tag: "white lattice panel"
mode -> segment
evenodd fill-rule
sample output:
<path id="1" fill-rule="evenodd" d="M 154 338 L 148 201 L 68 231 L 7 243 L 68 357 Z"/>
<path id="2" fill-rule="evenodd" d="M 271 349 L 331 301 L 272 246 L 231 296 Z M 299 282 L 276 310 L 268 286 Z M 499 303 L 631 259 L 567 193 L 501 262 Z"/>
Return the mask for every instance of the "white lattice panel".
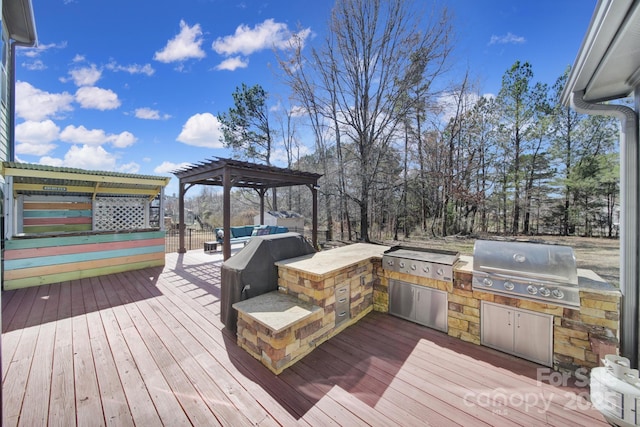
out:
<path id="1" fill-rule="evenodd" d="M 104 197 L 96 197 L 94 204 L 94 230 L 129 230 L 145 228 L 146 224 L 146 214 L 148 207 L 148 199 L 144 198 Z"/>

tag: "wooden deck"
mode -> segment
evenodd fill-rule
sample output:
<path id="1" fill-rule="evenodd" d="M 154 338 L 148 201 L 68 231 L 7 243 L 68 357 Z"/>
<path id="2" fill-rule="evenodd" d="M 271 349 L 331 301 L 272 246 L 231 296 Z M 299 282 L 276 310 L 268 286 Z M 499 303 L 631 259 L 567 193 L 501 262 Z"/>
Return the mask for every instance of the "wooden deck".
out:
<path id="1" fill-rule="evenodd" d="M 482 347 L 459 341 L 439 332 L 387 315 L 374 313 L 322 345 L 297 364 L 277 377 L 235 344 L 235 340 L 220 322 L 220 260 L 200 250 L 181 255 L 167 254 L 167 266 L 2 293 L 2 373 L 4 426 L 79 425 L 153 426 L 209 425 L 413 426 L 436 425 L 543 425 L 564 426 L 607 425 L 598 412 L 587 403 L 588 388 L 575 386 L 557 387 L 537 382 L 537 372 L 550 373 L 547 368 Z"/>

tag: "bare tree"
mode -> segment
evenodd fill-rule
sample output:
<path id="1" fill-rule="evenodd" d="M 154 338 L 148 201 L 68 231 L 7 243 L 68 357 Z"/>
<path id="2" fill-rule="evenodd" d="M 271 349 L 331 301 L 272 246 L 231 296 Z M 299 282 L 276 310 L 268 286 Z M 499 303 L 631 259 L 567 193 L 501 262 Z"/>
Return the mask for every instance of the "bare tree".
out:
<path id="1" fill-rule="evenodd" d="M 322 63 L 335 71 L 335 92 L 339 115 L 340 127 L 345 135 L 353 142 L 359 164 L 358 180 L 360 193 L 352 196 L 360 208 L 360 239 L 369 241 L 369 209 L 371 193 L 381 162 L 395 137 L 397 128 L 409 111 L 409 106 L 405 101 L 407 81 L 397 77 L 407 75 L 415 53 L 423 50 L 430 53 L 424 56 L 430 59 L 445 57 L 448 52 L 450 26 L 447 10 L 425 25 L 410 2 L 399 0 L 338 0 L 332 13 L 331 28 L 334 43 L 326 50 L 328 55 Z"/>

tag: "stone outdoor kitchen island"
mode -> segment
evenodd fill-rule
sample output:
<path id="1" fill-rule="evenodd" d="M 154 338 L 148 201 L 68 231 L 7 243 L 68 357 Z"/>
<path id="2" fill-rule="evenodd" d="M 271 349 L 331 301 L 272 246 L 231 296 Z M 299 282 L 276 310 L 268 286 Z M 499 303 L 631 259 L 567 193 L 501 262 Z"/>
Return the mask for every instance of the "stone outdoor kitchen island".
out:
<path id="1" fill-rule="evenodd" d="M 454 268 L 453 283 L 391 271 L 382 268 L 382 255 L 390 247 L 360 243 L 277 262 L 279 290 L 233 304 L 238 313 L 237 343 L 277 375 L 312 351 L 316 347 L 356 322 L 371 311 L 389 312 L 389 280 L 412 282 L 414 285 L 446 292 L 447 334 L 458 339 L 481 345 L 482 302 L 550 316 L 552 320 L 552 360 L 548 365 L 555 369 L 572 374 L 579 368 L 590 369 L 597 366 L 605 354 L 618 353 L 620 292 L 589 270 L 578 269 L 580 292 L 580 309 L 574 309 L 517 298 L 512 298 L 472 289 L 472 257 L 462 256 Z"/>

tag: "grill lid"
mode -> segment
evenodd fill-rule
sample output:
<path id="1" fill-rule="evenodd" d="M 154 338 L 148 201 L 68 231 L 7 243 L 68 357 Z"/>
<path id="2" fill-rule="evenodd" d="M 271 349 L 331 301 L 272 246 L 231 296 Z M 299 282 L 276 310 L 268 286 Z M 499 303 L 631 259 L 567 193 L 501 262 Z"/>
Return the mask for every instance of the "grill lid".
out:
<path id="1" fill-rule="evenodd" d="M 474 274 L 493 274 L 510 277 L 536 280 L 578 287 L 578 280 L 575 255 L 572 248 L 567 246 L 522 242 L 512 242 L 477 240 L 474 245 L 473 270 Z"/>

